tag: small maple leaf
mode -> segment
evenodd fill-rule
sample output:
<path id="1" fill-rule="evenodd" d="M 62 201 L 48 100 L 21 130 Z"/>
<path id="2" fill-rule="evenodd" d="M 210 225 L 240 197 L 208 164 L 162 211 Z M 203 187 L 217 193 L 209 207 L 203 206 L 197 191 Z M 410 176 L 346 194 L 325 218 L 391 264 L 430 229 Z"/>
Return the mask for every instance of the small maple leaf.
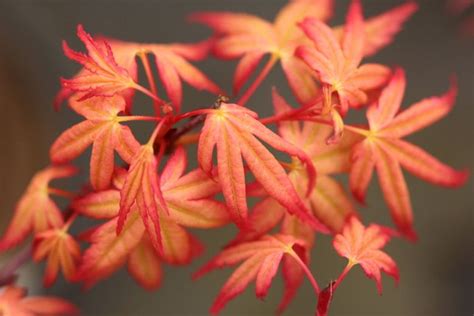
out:
<path id="1" fill-rule="evenodd" d="M 23 315 L 40 316 L 45 315 L 56 316 L 75 315 L 79 314 L 79 310 L 72 304 L 62 299 L 54 297 L 38 296 L 26 297 L 26 290 L 22 288 L 14 286 L 8 286 L 0 291 L 0 313 L 4 316 L 18 316 Z"/>
<path id="2" fill-rule="evenodd" d="M 77 30 L 77 34 L 86 47 L 88 53 L 87 55 L 71 50 L 65 41 L 63 43 L 64 52 L 67 57 L 83 65 L 85 69 L 78 75 L 71 79 L 61 79 L 62 87 L 67 91 L 77 91 L 84 92 L 79 101 L 95 96 L 111 96 L 130 88 L 138 88 L 137 84 L 126 70 L 117 64 L 110 46 L 105 41 L 103 46 L 98 44 L 89 34 L 84 31 L 82 25 L 78 25 Z"/>
<path id="3" fill-rule="evenodd" d="M 280 203 L 291 213 L 296 215 L 316 229 L 325 230 L 324 226 L 311 215 L 302 201 L 280 163 L 276 159 L 257 139 L 257 137 L 278 150 L 299 158 L 306 166 L 308 174 L 307 193 L 311 192 L 314 184 L 315 174 L 315 169 L 310 159 L 302 150 L 281 138 L 258 121 L 256 113 L 235 104 L 228 104 L 222 103 L 219 109 L 210 110 L 199 138 L 198 159 L 201 168 L 209 175 L 212 170 L 212 158 L 214 147 L 217 147 L 217 164 L 218 176 L 226 203 L 233 219 L 239 226 L 246 228 L 247 222 L 247 209 L 245 175 L 242 158 L 246 161 L 249 169 L 268 194 Z"/>
<path id="4" fill-rule="evenodd" d="M 193 275 L 195 279 L 213 270 L 227 266 L 236 264 L 241 261 L 244 261 L 233 273 L 224 285 L 209 311 L 213 314 L 218 314 L 223 307 L 231 300 L 243 292 L 252 280 L 256 279 L 256 296 L 261 299 L 266 296 L 282 259 L 287 254 L 292 260 L 296 260 L 300 264 L 305 265 L 304 260 L 299 255 L 301 248 L 305 246 L 304 242 L 289 235 L 278 234 L 276 235 L 266 235 L 257 241 L 247 242 L 225 249 Z"/>
<path id="5" fill-rule="evenodd" d="M 415 239 L 416 235 L 412 228 L 413 218 L 409 192 L 401 170 L 401 166 L 405 167 L 411 173 L 431 183 L 448 187 L 454 187 L 462 185 L 468 178 L 468 171 L 458 171 L 442 163 L 420 148 L 400 139 L 429 125 L 440 119 L 449 113 L 453 106 L 457 92 L 457 88 L 454 84 L 447 93 L 439 97 L 431 97 L 414 104 L 398 114 L 405 89 L 406 80 L 403 70 L 397 69 L 387 87 L 383 90 L 378 103 L 371 106 L 366 113 L 370 128 L 365 134 L 364 140 L 356 145 L 353 150 L 353 162 L 350 174 L 350 184 L 353 194 L 359 201 L 364 202 L 365 194 L 374 169 L 378 172 L 379 182 L 393 218 L 400 231 L 408 238 Z"/>
<path id="6" fill-rule="evenodd" d="M 47 230 L 36 235 L 33 248 L 33 260 L 37 262 L 47 258 L 46 270 L 44 278 L 44 286 L 49 287 L 56 281 L 58 272 L 61 269 L 66 280 L 71 281 L 76 273 L 76 268 L 81 256 L 80 247 L 78 243 L 67 231 L 69 227 L 69 223 L 63 226 L 65 227 Z"/>
<path id="7" fill-rule="evenodd" d="M 160 231 L 160 214 L 164 213 L 169 215 L 169 211 L 163 199 L 162 192 L 159 185 L 157 169 L 158 161 L 155 155 L 152 142 L 141 146 L 137 153 L 132 159 L 126 179 L 120 192 L 120 207 L 116 231 L 118 236 L 123 229 L 127 216 L 130 211 L 132 206 L 136 204 L 151 240 L 157 250 L 162 250 L 162 237 Z"/>
<path id="8" fill-rule="evenodd" d="M 327 25 L 315 18 L 306 18 L 300 25 L 306 34 L 314 43 L 315 47 L 299 46 L 295 54 L 304 60 L 306 64 L 317 72 L 322 83 L 329 85 L 331 93 L 336 93 L 339 98 L 342 114 L 347 111 L 348 106 L 358 106 L 367 102 L 367 96 L 366 91 L 381 87 L 387 80 L 390 73 L 390 68 L 377 64 L 367 64 L 359 66 L 364 54 L 364 48 L 365 30 L 360 1 L 354 0 L 351 4 L 346 20 L 342 42 L 339 42 L 333 30 Z"/>
<path id="9" fill-rule="evenodd" d="M 0 241 L 0 252 L 14 247 L 26 239 L 30 232 L 37 234 L 52 228 L 57 228 L 63 226 L 63 218 L 60 210 L 53 200 L 49 197 L 55 191 L 49 187 L 49 183 L 52 179 L 69 177 L 76 173 L 76 169 L 70 166 L 50 166 L 36 173 L 30 182 L 25 192 L 20 199 L 15 209 L 14 215 L 5 233 Z"/>
<path id="10" fill-rule="evenodd" d="M 333 241 L 333 245 L 339 255 L 348 258 L 350 267 L 359 263 L 367 276 L 367 277 L 372 278 L 376 283 L 380 295 L 382 292 L 381 275 L 381 271 L 383 271 L 398 281 L 399 277 L 399 273 L 396 264 L 393 259 L 380 249 L 383 248 L 390 239 L 390 237 L 386 230 L 375 224 L 369 225 L 366 229 L 356 217 L 351 217 L 344 227 L 342 233 L 337 235 Z"/>
<path id="11" fill-rule="evenodd" d="M 92 144 L 92 151 L 90 163 L 90 180 L 94 189 L 99 190 L 108 189 L 114 170 L 114 150 L 117 151 L 121 158 L 129 164 L 132 158 L 138 150 L 140 145 L 133 135 L 129 127 L 121 125 L 119 113 L 125 109 L 125 101 L 123 97 L 119 95 L 111 97 L 92 97 L 84 101 L 79 100 L 83 98 L 79 95 L 76 95 L 71 98 L 70 103 L 71 107 L 78 113 L 85 117 L 86 119 L 63 132 L 56 140 L 51 147 L 50 152 L 51 160 L 55 163 L 61 163 L 68 162 L 80 155 L 88 147 Z"/>

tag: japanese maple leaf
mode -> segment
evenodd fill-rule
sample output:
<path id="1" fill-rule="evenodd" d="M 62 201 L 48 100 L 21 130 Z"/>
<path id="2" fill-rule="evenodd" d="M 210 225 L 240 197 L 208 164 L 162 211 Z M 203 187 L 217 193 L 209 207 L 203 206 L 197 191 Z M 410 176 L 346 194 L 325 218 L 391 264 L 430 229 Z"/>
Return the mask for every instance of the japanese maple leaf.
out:
<path id="1" fill-rule="evenodd" d="M 376 282 L 379 293 L 380 295 L 382 291 L 381 276 L 381 271 L 383 271 L 398 281 L 399 277 L 398 269 L 393 259 L 381 250 L 391 238 L 385 229 L 379 226 L 374 224 L 364 227 L 356 217 L 351 217 L 344 227 L 342 233 L 337 235 L 333 241 L 333 245 L 339 255 L 346 257 L 349 261 L 349 266 L 351 267 L 359 263 L 367 276 Z"/>
<path id="2" fill-rule="evenodd" d="M 290 213 L 294 214 L 316 229 L 325 230 L 324 226 L 316 219 L 310 215 L 309 211 L 302 201 L 282 166 L 270 152 L 258 141 L 257 137 L 276 149 L 298 158 L 305 164 L 309 175 L 309 180 L 307 184 L 307 193 L 311 192 L 314 183 L 315 169 L 310 159 L 302 150 L 281 138 L 258 121 L 256 113 L 235 104 L 227 104 L 223 103 L 219 109 L 209 110 L 199 139 L 198 160 L 201 167 L 206 173 L 210 174 L 212 170 L 212 159 L 214 147 L 217 147 L 217 167 L 219 181 L 232 218 L 236 224 L 243 228 L 247 228 L 247 209 L 245 175 L 243 162 L 244 158 L 249 169 L 268 194 L 286 208 Z"/>
<path id="3" fill-rule="evenodd" d="M 307 103 L 313 101 L 318 90 L 313 78 L 314 74 L 293 54 L 297 45 L 305 41 L 304 34 L 295 25 L 306 16 L 311 16 L 325 21 L 332 15 L 333 0 L 300 0 L 289 2 L 277 15 L 273 24 L 256 16 L 242 13 L 220 12 L 208 12 L 196 13 L 191 16 L 189 20 L 205 24 L 215 30 L 218 36 L 213 48 L 215 55 L 220 58 L 227 59 L 241 58 L 234 75 L 234 94 L 237 94 L 255 70 L 262 59 L 266 54 L 270 54 L 274 62 L 280 60 L 284 72 L 293 92 L 300 102 Z"/>
<path id="4" fill-rule="evenodd" d="M 406 20 L 417 11 L 418 7 L 417 2 L 409 1 L 404 4 L 393 8 L 379 15 L 367 19 L 364 23 L 364 55 L 367 57 L 373 55 L 378 52 L 378 51 L 392 42 L 394 37 L 401 29 Z M 341 43 L 344 37 L 344 26 L 339 26 L 332 29 Z"/>
<path id="5" fill-rule="evenodd" d="M 136 57 L 146 58 L 145 54 L 151 54 L 155 63 L 160 78 L 166 91 L 168 96 L 178 113 L 182 103 L 182 81 L 184 81 L 193 87 L 199 90 L 204 90 L 216 94 L 225 94 L 222 90 L 203 73 L 187 60 L 196 61 L 204 59 L 208 53 L 210 42 L 206 41 L 194 44 L 157 44 L 126 42 L 113 39 L 103 38 L 97 40 L 110 44 L 113 50 L 119 64 L 126 68 L 133 78 L 137 80 L 138 76 L 137 71 Z"/>
<path id="6" fill-rule="evenodd" d="M 273 279 L 284 256 L 289 258 L 297 262 L 308 271 L 303 259 L 300 257 L 301 249 L 305 247 L 304 242 L 289 235 L 278 234 L 276 235 L 267 235 L 256 241 L 243 243 L 225 249 L 193 275 L 195 279 L 200 277 L 204 274 L 216 269 L 221 268 L 243 262 L 233 273 L 224 285 L 209 311 L 213 314 L 218 314 L 223 307 L 231 300 L 243 292 L 248 285 L 255 279 L 256 281 L 256 296 L 262 300 L 267 294 Z M 314 282 L 313 286 L 318 287 Z"/>
<path id="7" fill-rule="evenodd" d="M 55 316 L 76 315 L 79 314 L 79 310 L 72 304 L 62 299 L 54 297 L 40 296 L 25 297 L 26 295 L 26 290 L 22 288 L 14 286 L 8 286 L 0 291 L 0 314 L 4 316 L 40 316 L 44 315 Z"/>
<path id="8" fill-rule="evenodd" d="M 329 86 L 331 93 L 336 93 L 342 108 L 341 112 L 345 113 L 349 105 L 358 106 L 367 102 L 367 96 L 366 91 L 381 87 L 387 80 L 390 73 L 390 68 L 377 64 L 367 64 L 359 66 L 364 54 L 365 29 L 360 1 L 354 0 L 351 4 L 346 20 L 342 42 L 339 42 L 333 30 L 328 26 L 316 18 L 306 18 L 300 25 L 306 34 L 313 42 L 315 46 L 298 46 L 295 54 L 304 60 L 306 64 L 317 72 L 321 82 Z"/>
<path id="9" fill-rule="evenodd" d="M 118 114 L 125 109 L 125 102 L 122 96 L 118 95 L 111 97 L 92 97 L 84 101 L 80 101 L 81 97 L 77 95 L 71 98 L 70 105 L 75 111 L 85 117 L 86 119 L 63 132 L 56 140 L 53 144 L 50 150 L 50 154 L 51 160 L 55 163 L 62 163 L 70 161 L 78 156 L 83 152 L 92 144 L 92 152 L 90 162 L 90 181 L 94 189 L 101 190 L 108 188 L 111 180 L 114 168 L 114 151 L 117 151 L 121 158 L 129 164 L 140 145 L 133 135 L 129 127 L 120 124 L 120 117 Z"/>
<path id="10" fill-rule="evenodd" d="M 126 219 L 133 205 L 137 206 L 150 238 L 157 250 L 162 250 L 162 240 L 160 230 L 160 217 L 161 213 L 170 214 L 163 197 L 158 180 L 158 172 L 157 170 L 158 160 L 154 153 L 153 145 L 151 142 L 141 146 L 136 155 L 132 158 L 126 179 L 120 192 L 120 207 L 118 220 L 116 229 L 117 235 L 122 232 Z"/>
<path id="11" fill-rule="evenodd" d="M 297 46 L 304 44 L 310 44 L 308 40 L 296 25 L 306 17 L 312 17 L 322 21 L 329 19 L 332 14 L 333 0 L 293 0 L 280 10 L 272 24 L 256 16 L 243 13 L 219 12 L 205 12 L 193 14 L 189 20 L 205 24 L 217 32 L 217 39 L 214 44 L 213 51 L 216 56 L 223 59 L 230 59 L 241 58 L 234 75 L 234 94 L 238 92 L 255 70 L 262 59 L 266 54 L 270 54 L 273 63 L 280 59 L 282 67 L 293 93 L 301 104 L 307 104 L 314 101 L 318 93 L 318 87 L 314 80 L 315 75 L 313 70 L 305 65 L 300 59 L 294 56 L 294 51 Z M 407 3 L 368 20 L 365 25 L 366 47 L 365 52 L 370 55 L 390 43 L 393 37 L 399 30 L 404 21 L 416 10 L 416 5 L 412 3 Z M 340 33 L 336 27 L 335 32 Z"/>
<path id="12" fill-rule="evenodd" d="M 335 145 L 327 145 L 325 139 L 332 131 L 330 126 L 309 122 L 305 122 L 302 126 L 299 122 L 291 121 L 283 121 L 278 124 L 280 135 L 287 141 L 301 148 L 310 157 L 318 172 L 315 187 L 309 195 L 305 195 L 305 187 L 308 181 L 308 175 L 304 168 L 295 160 L 290 167 L 289 177 L 306 206 L 313 212 L 314 216 L 327 226 L 333 234 L 340 232 L 347 217 L 356 212 L 353 205 L 341 184 L 331 178 L 332 174 L 347 172 L 350 167 L 350 154 L 352 146 L 362 137 L 350 132 L 346 133 L 341 141 Z M 266 197 L 254 207 L 249 216 L 249 223 L 254 229 L 241 231 L 232 244 L 256 239 L 267 233 L 281 223 L 280 232 L 304 240 L 307 246 L 305 255 L 307 261 L 309 261 L 315 233 L 309 226 L 302 221 L 288 214 L 283 206 L 270 197 Z M 285 282 L 285 292 L 278 311 L 282 312 L 291 301 L 304 278 L 304 273 L 300 266 L 292 260 L 284 260 L 283 267 L 283 274 Z M 274 89 L 273 98 L 276 116 L 293 110 L 279 94 Z"/>
<path id="13" fill-rule="evenodd" d="M 129 259 L 129 269 L 136 279 L 146 288 L 153 288 L 146 282 L 146 277 L 139 271 L 137 263 L 140 256 L 145 256 L 149 259 L 147 265 L 151 273 L 156 276 L 160 274 L 154 267 L 153 263 L 157 260 L 173 264 L 187 264 L 200 253 L 201 247 L 195 238 L 182 227 L 206 228 L 219 227 L 229 222 L 228 212 L 223 204 L 212 199 L 212 196 L 220 191 L 220 185 L 198 168 L 184 175 L 187 163 L 184 149 L 179 146 L 166 165 L 160 177 L 160 183 L 163 197 L 170 214 L 160 213 L 160 234 L 162 238 L 162 248 L 158 251 L 151 252 L 144 225 L 139 215 L 138 206 L 133 205 L 129 215 L 126 219 L 121 233 L 117 236 L 115 232 L 120 206 L 120 185 L 118 188 L 90 194 L 74 202 L 73 208 L 80 213 L 93 218 L 110 219 L 107 223 L 98 228 L 91 236 L 92 246 L 85 252 L 83 265 L 80 270 L 81 278 L 86 280 L 86 284 L 92 284 L 112 273 Z"/>
<path id="14" fill-rule="evenodd" d="M 365 133 L 365 139 L 353 148 L 353 162 L 350 174 L 350 184 L 353 194 L 359 201 L 363 202 L 374 168 L 377 170 L 380 185 L 386 201 L 390 209 L 393 218 L 400 231 L 407 237 L 416 238 L 412 227 L 413 221 L 412 209 L 408 189 L 401 170 L 401 166 L 405 167 L 411 173 L 431 183 L 448 187 L 455 187 L 463 184 L 468 176 L 468 171 L 458 171 L 440 162 L 422 149 L 403 140 L 401 138 L 432 124 L 449 113 L 454 103 L 457 92 L 455 84 L 445 95 L 425 99 L 412 105 L 407 109 L 398 114 L 405 89 L 405 76 L 403 70 L 397 69 L 387 87 L 383 90 L 378 103 L 371 106 L 366 113 L 370 128 Z"/>
<path id="15" fill-rule="evenodd" d="M 29 233 L 37 234 L 52 228 L 57 228 L 63 226 L 63 218 L 60 210 L 54 201 L 50 198 L 50 194 L 53 194 L 57 191 L 49 186 L 49 182 L 54 179 L 69 177 L 76 173 L 76 169 L 70 166 L 49 166 L 35 174 L 16 206 L 13 218 L 10 223 L 0 242 L 0 251 L 4 251 L 13 248 L 26 239 Z"/>
<path id="16" fill-rule="evenodd" d="M 331 132 L 331 126 L 305 121 L 303 125 L 296 121 L 284 121 L 278 123 L 279 133 L 284 140 L 302 149 L 308 156 L 318 171 L 315 188 L 306 196 L 306 188 L 309 180 L 307 172 L 299 162 L 294 159 L 291 164 L 287 167 L 290 171 L 288 175 L 298 194 L 317 219 L 321 221 L 333 233 L 340 232 L 347 216 L 356 212 L 347 194 L 341 185 L 330 177 L 334 174 L 349 172 L 351 163 L 351 149 L 353 145 L 361 140 L 361 136 L 351 132 L 346 133 L 341 142 L 336 145 L 327 145 L 325 139 Z M 249 217 L 249 221 L 254 229 L 241 231 L 234 242 L 252 240 L 261 236 L 277 225 L 286 216 L 285 207 L 275 201 L 272 197 L 268 197 L 265 191 L 258 191 L 250 189 L 248 193 L 254 196 L 262 196 L 267 197 L 256 205 Z M 293 110 L 279 94 L 274 89 L 273 98 L 276 116 Z"/>
<path id="17" fill-rule="evenodd" d="M 84 92 L 79 101 L 95 96 L 111 96 L 130 88 L 136 88 L 139 86 L 130 75 L 125 68 L 118 65 L 114 57 L 111 47 L 105 42 L 101 46 L 87 33 L 83 29 L 82 25 L 78 25 L 77 30 L 77 35 L 84 44 L 87 50 L 87 55 L 71 50 L 65 41 L 63 43 L 64 52 L 67 57 L 83 65 L 84 69 L 79 75 L 71 79 L 61 79 L 62 86 L 66 91 L 62 94 L 67 94 L 67 91 L 77 91 Z"/>
<path id="18" fill-rule="evenodd" d="M 37 262 L 47 258 L 46 270 L 44 278 L 44 286 L 49 287 L 56 281 L 59 270 L 62 270 L 65 280 L 72 281 L 75 274 L 77 265 L 81 257 L 80 247 L 78 243 L 67 231 L 69 227 L 69 223 L 62 227 L 48 230 L 36 235 L 33 250 L 33 260 Z"/>

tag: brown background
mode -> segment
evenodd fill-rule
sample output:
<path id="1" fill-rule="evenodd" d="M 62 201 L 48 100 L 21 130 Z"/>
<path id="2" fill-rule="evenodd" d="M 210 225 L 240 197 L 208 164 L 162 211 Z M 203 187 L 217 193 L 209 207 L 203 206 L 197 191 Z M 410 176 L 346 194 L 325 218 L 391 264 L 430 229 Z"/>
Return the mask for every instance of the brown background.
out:
<path id="1" fill-rule="evenodd" d="M 79 68 L 63 56 L 60 44 L 62 39 L 67 39 L 75 49 L 81 47 L 75 36 L 75 26 L 82 22 L 88 31 L 127 40 L 156 42 L 195 41 L 205 38 L 210 32 L 203 27 L 186 24 L 183 17 L 197 10 L 237 10 L 249 12 L 271 19 L 285 1 L 266 0 L 170 0 L 154 1 L 136 0 L 98 1 L 0 0 L 0 108 L 2 112 L 0 128 L 1 155 L 0 180 L 0 200 L 2 227 L 6 225 L 15 203 L 33 172 L 47 164 L 48 146 L 60 132 L 80 119 L 65 108 L 61 113 L 53 113 L 51 102 L 59 87 L 58 76 L 70 76 Z M 442 189 L 423 182 L 407 174 L 420 240 L 416 245 L 397 239 L 386 248 L 398 263 L 401 273 L 401 283 L 396 289 L 392 281 L 384 277 L 384 295 L 378 297 L 373 281 L 366 279 L 360 269 L 355 269 L 339 289 L 333 304 L 332 315 L 473 315 L 473 277 L 473 191 L 472 180 L 463 188 L 456 190 Z M 450 74 L 457 73 L 461 89 L 456 107 L 448 118 L 409 139 L 453 166 L 473 168 L 473 72 L 473 40 L 459 35 L 458 19 L 447 14 L 444 0 L 420 0 L 421 9 L 409 22 L 394 44 L 371 59 L 389 65 L 399 65 L 407 69 L 408 85 L 404 107 L 424 97 L 442 93 L 447 87 Z M 188 268 L 166 268 L 163 287 L 157 293 L 147 293 L 139 287 L 122 271 L 84 294 L 77 285 L 65 284 L 62 280 L 46 291 L 41 286 L 41 267 L 29 265 L 22 270 L 21 283 L 28 286 L 33 293 L 47 293 L 67 297 L 82 308 L 84 315 L 204 315 L 231 270 L 220 271 L 194 283 L 189 279 L 190 273 L 217 251 L 220 245 L 236 231 L 230 228 L 198 234 L 209 244 L 208 252 Z M 265 303 L 254 299 L 253 288 L 227 306 L 223 315 L 271 315 L 281 295 L 282 283 L 278 277 Z M 321 237 L 317 241 L 311 268 L 321 284 L 325 284 L 341 270 L 345 262 L 332 251 L 329 238 Z M 273 84 L 289 96 L 281 70 L 274 70 L 248 105 L 266 116 L 271 113 L 270 88 Z M 387 210 L 377 186 L 372 186 L 368 195 L 369 207 L 360 209 L 366 219 L 390 224 Z M 210 77 L 229 91 L 234 64 L 211 60 L 198 64 Z M 285 315 L 309 315 L 313 313 L 315 303 L 310 286 L 306 282 Z M 366 17 L 375 14 L 402 2 L 397 0 L 363 0 Z M 185 102 L 189 108 L 212 103 L 213 97 L 205 93 L 199 94 L 190 89 L 185 92 Z M 333 24 L 342 22 L 348 1 L 337 1 L 337 12 Z M 85 154 L 78 163 L 86 168 L 88 158 Z"/>

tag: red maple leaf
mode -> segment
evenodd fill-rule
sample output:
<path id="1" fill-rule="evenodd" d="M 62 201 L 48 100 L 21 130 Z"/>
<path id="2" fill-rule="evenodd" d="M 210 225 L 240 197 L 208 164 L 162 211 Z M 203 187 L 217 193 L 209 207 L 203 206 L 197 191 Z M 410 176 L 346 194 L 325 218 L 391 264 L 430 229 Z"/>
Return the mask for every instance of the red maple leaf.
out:
<path id="1" fill-rule="evenodd" d="M 342 42 L 339 42 L 333 30 L 328 26 L 316 18 L 307 18 L 300 24 L 305 33 L 314 42 L 314 47 L 306 46 L 298 46 L 295 54 L 303 59 L 307 65 L 317 72 L 320 80 L 330 88 L 329 94 L 336 93 L 342 114 L 346 112 L 349 106 L 357 106 L 367 103 L 366 91 L 381 87 L 387 80 L 390 73 L 389 68 L 378 64 L 367 64 L 359 66 L 364 54 L 364 47 L 365 31 L 361 3 L 357 0 L 353 0 L 346 18 Z M 332 104 L 325 104 L 325 107 L 332 107 Z"/>
<path id="2" fill-rule="evenodd" d="M 59 94 L 67 94 L 67 91 L 79 91 L 84 93 L 79 101 L 95 96 L 111 96 L 123 91 L 131 88 L 138 89 L 140 88 L 127 71 L 127 70 L 118 65 L 114 57 L 111 47 L 105 42 L 101 46 L 87 33 L 83 29 L 82 25 L 78 25 L 77 30 L 77 34 L 87 49 L 87 55 L 71 50 L 65 41 L 63 43 L 64 54 L 71 59 L 83 65 L 84 69 L 80 74 L 71 79 L 61 79 L 62 86 L 66 91 Z"/>
<path id="3" fill-rule="evenodd" d="M 282 166 L 270 152 L 258 141 L 257 137 L 278 150 L 299 158 L 305 164 L 308 175 L 308 179 L 306 187 L 306 193 L 310 193 L 314 185 L 315 169 L 310 159 L 302 150 L 281 138 L 258 121 L 256 113 L 235 104 L 228 104 L 222 103 L 219 109 L 209 110 L 199 139 L 198 156 L 199 163 L 204 172 L 210 174 L 212 170 L 212 158 L 214 147 L 217 147 L 217 166 L 218 176 L 227 205 L 234 221 L 243 228 L 247 228 L 247 209 L 245 175 L 243 162 L 244 158 L 249 169 L 268 194 L 280 203 L 291 213 L 296 215 L 314 228 L 325 231 L 326 229 L 320 222 L 310 215 L 309 211 L 300 198 Z"/>
<path id="4" fill-rule="evenodd" d="M 405 89 L 405 76 L 403 70 L 397 69 L 387 87 L 383 90 L 378 103 L 371 106 L 367 112 L 367 118 L 370 126 L 368 130 L 360 130 L 365 135 L 365 139 L 353 148 L 353 162 L 350 175 L 350 184 L 353 194 L 359 201 L 364 202 L 365 194 L 373 172 L 374 167 L 377 171 L 380 185 L 394 220 L 399 229 L 406 237 L 414 239 L 416 235 L 412 228 L 413 218 L 409 192 L 401 170 L 401 165 L 415 175 L 429 182 L 446 187 L 454 187 L 462 185 L 468 178 L 468 171 L 458 171 L 440 162 L 422 149 L 403 140 L 401 138 L 432 124 L 449 113 L 453 106 L 457 92 L 457 88 L 454 84 L 447 93 L 439 97 L 431 97 L 414 104 L 398 114 Z"/>
<path id="5" fill-rule="evenodd" d="M 193 278 L 199 278 L 204 274 L 216 269 L 235 264 L 241 261 L 244 261 L 233 273 L 224 285 L 210 310 L 211 314 L 218 314 L 223 307 L 232 299 L 244 291 L 247 286 L 255 279 L 256 281 L 256 296 L 262 300 L 267 294 L 272 281 L 278 270 L 279 265 L 284 256 L 287 255 L 302 267 L 310 274 L 303 259 L 300 257 L 301 249 L 305 247 L 305 243 L 289 235 L 278 234 L 276 235 L 266 235 L 257 241 L 247 242 L 225 249 L 208 263 L 195 273 Z M 310 279 L 316 291 L 320 290 L 311 275 Z"/>

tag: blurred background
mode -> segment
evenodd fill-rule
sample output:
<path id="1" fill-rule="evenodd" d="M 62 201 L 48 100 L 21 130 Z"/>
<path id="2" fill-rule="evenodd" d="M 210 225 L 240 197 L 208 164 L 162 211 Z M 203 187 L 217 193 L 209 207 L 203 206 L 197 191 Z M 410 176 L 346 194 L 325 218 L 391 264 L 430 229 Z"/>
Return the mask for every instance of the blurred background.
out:
<path id="1" fill-rule="evenodd" d="M 0 0 L 0 108 L 3 114 L 0 126 L 0 199 L 2 232 L 10 218 L 15 204 L 34 172 L 48 164 L 49 145 L 59 133 L 81 119 L 65 107 L 60 113 L 53 112 L 52 101 L 59 88 L 59 76 L 70 77 L 79 67 L 62 55 L 61 40 L 66 39 L 73 48 L 84 50 L 75 35 L 76 25 L 82 22 L 88 32 L 136 42 L 195 42 L 205 38 L 211 33 L 205 27 L 187 24 L 184 19 L 191 12 L 202 10 L 228 10 L 249 12 L 271 20 L 285 1 L 275 0 L 89 0 L 66 1 L 52 0 Z M 374 282 L 365 278 L 360 268 L 354 269 L 339 289 L 332 304 L 332 315 L 470 315 L 474 312 L 473 299 L 473 220 L 474 198 L 472 179 L 462 189 L 450 190 L 433 186 L 406 174 L 415 214 L 415 227 L 421 239 L 415 244 L 395 239 L 386 250 L 397 261 L 402 277 L 397 288 L 387 276 L 383 278 L 384 296 L 378 296 Z M 445 0 L 421 0 L 419 11 L 411 18 L 395 42 L 370 60 L 393 66 L 400 65 L 407 70 L 408 84 L 404 107 L 424 97 L 442 94 L 448 88 L 448 79 L 454 72 L 459 80 L 460 91 L 456 106 L 448 118 L 409 138 L 445 162 L 456 167 L 474 169 L 473 127 L 474 109 L 474 40 L 459 30 L 467 14 L 453 16 L 448 13 Z M 198 236 L 209 246 L 205 254 L 186 268 L 166 267 L 163 285 L 157 292 L 149 293 L 137 286 L 124 269 L 85 293 L 75 284 L 67 284 L 61 280 L 50 289 L 42 289 L 42 265 L 27 264 L 21 271 L 20 283 L 28 287 L 33 294 L 50 294 L 68 298 L 82 309 L 84 315 L 205 315 L 214 298 L 230 273 L 231 269 L 215 272 L 196 282 L 190 280 L 191 273 L 213 255 L 236 231 L 231 227 L 207 232 L 198 232 Z M 282 281 L 277 277 L 268 297 L 264 302 L 256 300 L 252 285 L 242 296 L 231 302 L 222 315 L 272 315 L 282 294 Z M 331 249 L 329 237 L 318 237 L 311 268 L 321 285 L 326 284 L 341 271 L 346 262 Z M 283 75 L 277 66 L 248 105 L 264 116 L 271 114 L 270 89 L 273 84 L 290 97 Z M 210 59 L 197 65 L 213 80 L 230 92 L 235 63 Z M 371 185 L 367 199 L 369 207 L 359 209 L 366 222 L 375 221 L 390 225 L 388 212 L 377 186 Z M 306 280 L 285 315 L 312 315 L 315 305 L 312 290 Z M 211 104 L 215 96 L 185 88 L 184 101 L 188 108 Z M 373 16 L 403 2 L 398 0 L 364 0 L 365 16 Z M 349 1 L 338 0 L 332 25 L 342 24 Z M 77 161 L 85 170 L 89 156 L 85 154 Z"/>

